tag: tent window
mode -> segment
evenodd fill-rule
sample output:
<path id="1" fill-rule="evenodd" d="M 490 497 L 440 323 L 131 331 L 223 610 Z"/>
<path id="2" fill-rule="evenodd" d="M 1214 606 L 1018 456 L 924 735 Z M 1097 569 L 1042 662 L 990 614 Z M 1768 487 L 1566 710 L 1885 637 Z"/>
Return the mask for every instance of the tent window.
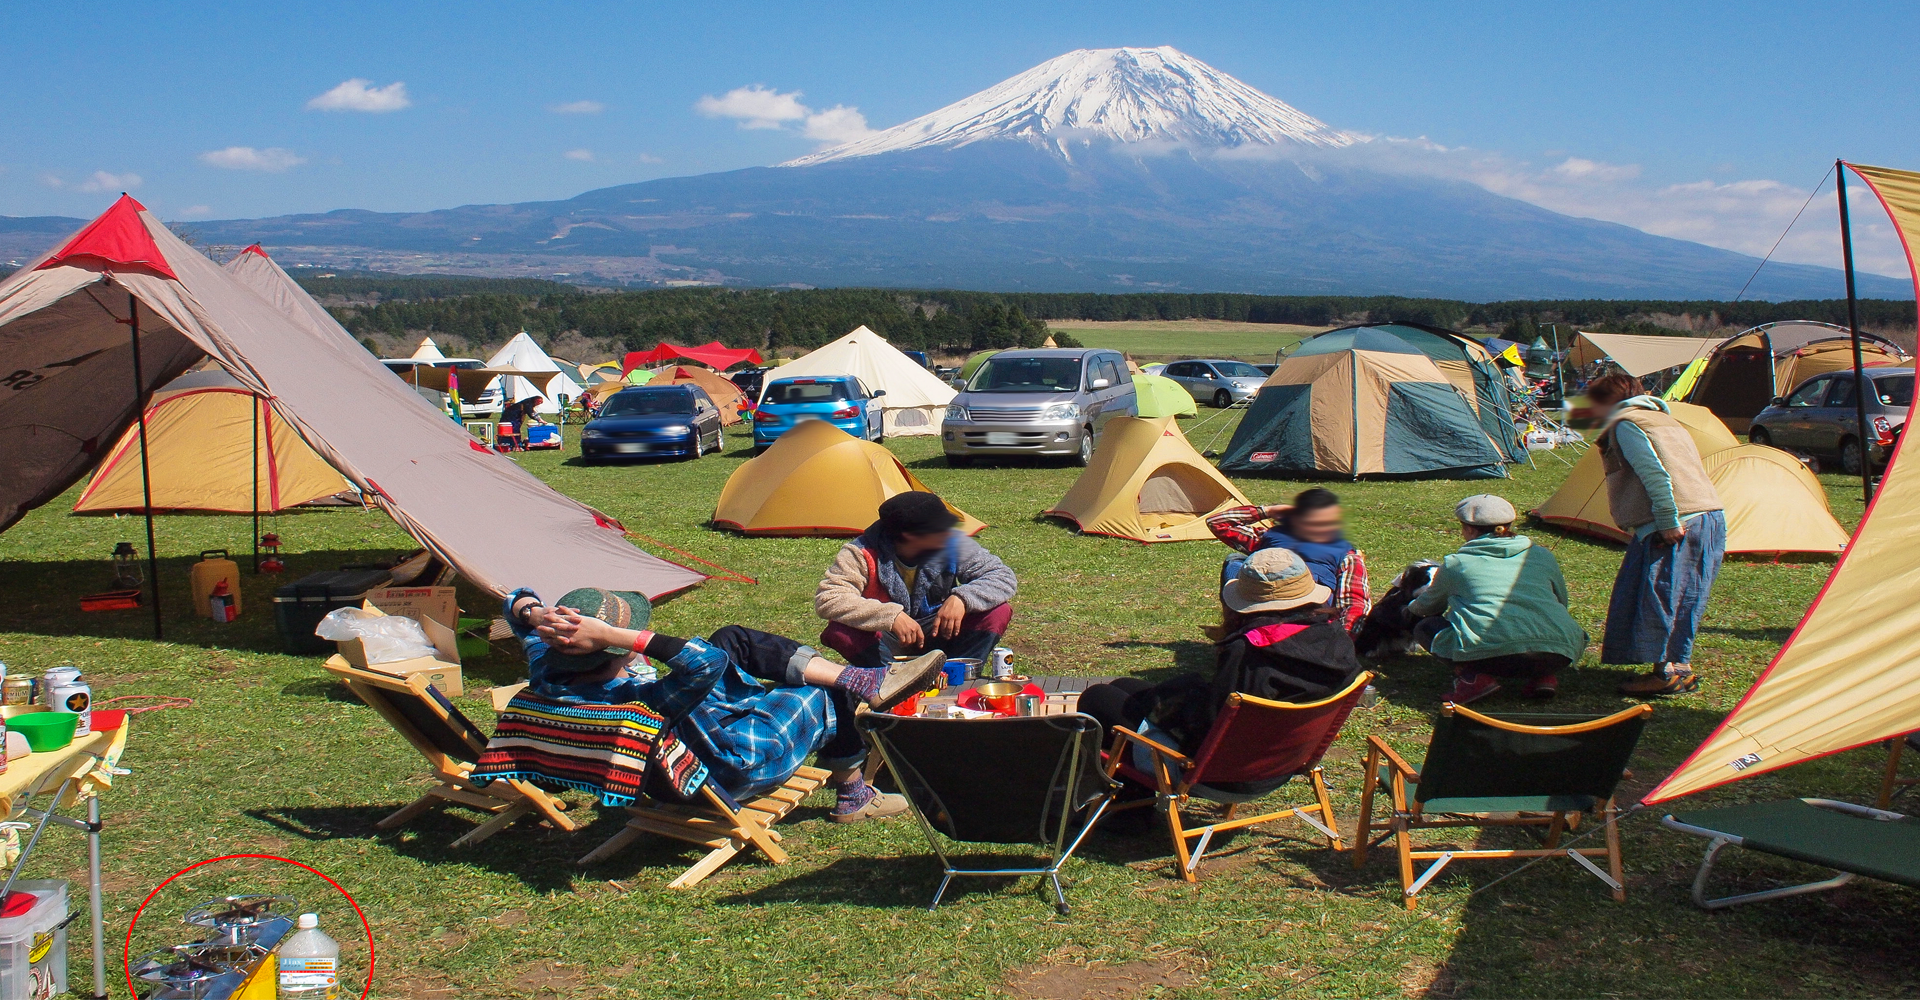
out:
<path id="1" fill-rule="evenodd" d="M 1231 497 L 1216 481 L 1200 470 L 1189 466 L 1171 464 L 1159 468 L 1143 482 L 1138 498 L 1138 509 L 1142 514 L 1161 513 L 1201 514 L 1212 511 Z"/>

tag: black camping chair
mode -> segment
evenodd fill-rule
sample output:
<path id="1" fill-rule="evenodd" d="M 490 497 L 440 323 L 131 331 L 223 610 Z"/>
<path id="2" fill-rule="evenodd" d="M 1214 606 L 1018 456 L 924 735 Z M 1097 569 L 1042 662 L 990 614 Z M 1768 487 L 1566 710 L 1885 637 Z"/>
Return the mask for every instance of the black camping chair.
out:
<path id="1" fill-rule="evenodd" d="M 945 875 L 928 908 L 935 909 L 955 875 L 1004 876 L 1043 875 L 1051 880 L 1059 914 L 1070 913 L 1058 872 L 1105 810 L 1118 785 L 1106 776 L 1100 760 L 1101 724 L 1084 714 L 981 720 L 927 719 L 863 712 L 857 723 L 895 774 L 923 826 L 932 851 L 941 860 Z M 941 836 L 957 842 L 1044 845 L 1053 856 L 1043 868 L 957 869 L 941 845 Z"/>

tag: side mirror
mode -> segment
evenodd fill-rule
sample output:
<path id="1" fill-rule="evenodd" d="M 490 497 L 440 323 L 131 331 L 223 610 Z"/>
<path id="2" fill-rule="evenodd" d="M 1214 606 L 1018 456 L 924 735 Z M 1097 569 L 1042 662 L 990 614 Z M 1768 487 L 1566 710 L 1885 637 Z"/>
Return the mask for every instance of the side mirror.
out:
<path id="1" fill-rule="evenodd" d="M 1782 396 L 1776 396 L 1771 398 L 1770 405 L 1774 407 L 1785 406 L 1787 402 L 1786 398 Z"/>
<path id="2" fill-rule="evenodd" d="M 1091 388 L 1096 389 L 1104 389 L 1110 387 L 1112 383 L 1108 379 L 1102 378 L 1096 378 L 1090 384 Z"/>
<path id="3" fill-rule="evenodd" d="M 882 397 L 888 394 L 885 389 L 881 389 L 879 390 L 875 390 L 870 394 L 874 398 Z"/>

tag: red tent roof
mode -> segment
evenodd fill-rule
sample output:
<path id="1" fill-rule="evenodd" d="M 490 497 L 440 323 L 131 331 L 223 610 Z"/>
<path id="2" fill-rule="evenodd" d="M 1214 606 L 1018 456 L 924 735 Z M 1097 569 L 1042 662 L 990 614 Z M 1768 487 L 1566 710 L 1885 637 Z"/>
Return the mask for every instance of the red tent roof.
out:
<path id="1" fill-rule="evenodd" d="M 622 377 L 639 367 L 681 359 L 687 359 L 699 362 L 720 371 L 742 362 L 760 363 L 763 357 L 753 348 L 736 349 L 728 348 L 716 340 L 705 345 L 694 347 L 680 347 L 662 342 L 654 350 L 643 352 L 631 352 L 623 358 Z"/>
<path id="2" fill-rule="evenodd" d="M 178 278 L 152 238 L 140 216 L 146 210 L 140 203 L 124 193 L 109 209 L 77 233 L 68 243 L 38 266 L 37 271 L 67 264 L 141 269 L 174 280 Z"/>

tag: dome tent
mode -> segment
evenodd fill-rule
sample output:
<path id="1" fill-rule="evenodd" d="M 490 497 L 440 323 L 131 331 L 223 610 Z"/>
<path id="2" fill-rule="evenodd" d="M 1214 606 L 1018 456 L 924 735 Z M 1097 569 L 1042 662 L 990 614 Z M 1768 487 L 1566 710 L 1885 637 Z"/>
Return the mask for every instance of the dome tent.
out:
<path id="1" fill-rule="evenodd" d="M 891 496 L 910 491 L 931 492 L 884 446 L 852 437 L 824 420 L 801 423 L 781 436 L 765 453 L 742 464 L 729 477 L 720 494 L 712 523 L 755 535 L 819 536 L 852 536 L 861 533 L 878 518 L 878 506 Z M 987 525 L 948 505 L 961 520 L 960 529 L 975 535 Z"/>
<path id="2" fill-rule="evenodd" d="M 1204 520 L 1226 508 L 1250 504 L 1249 500 L 1197 452 L 1180 431 L 1172 415 L 1149 418 L 1117 417 L 1104 426 L 1095 455 L 1063 499 L 1043 514 L 1074 520 L 1084 534 L 1106 535 L 1144 542 L 1207 540 L 1213 537 Z"/>
<path id="3" fill-rule="evenodd" d="M 1358 327 L 1321 334 L 1304 342 L 1264 383 L 1225 451 L 1219 468 L 1230 471 L 1289 472 L 1358 477 L 1364 475 L 1432 476 L 1469 479 L 1505 477 L 1505 457 L 1484 429 L 1466 394 L 1438 368 L 1427 354 L 1388 328 Z"/>
<path id="4" fill-rule="evenodd" d="M 748 404 L 744 393 L 728 379 L 712 370 L 696 366 L 677 366 L 656 371 L 648 385 L 694 384 L 702 388 L 720 411 L 723 426 L 732 426 L 741 423 L 740 410 Z"/>
<path id="5" fill-rule="evenodd" d="M 1164 376 L 1135 372 L 1131 376 L 1135 386 L 1138 414 L 1142 417 L 1177 416 L 1197 416 L 1198 410 L 1193 395 L 1178 383 Z"/>
<path id="6" fill-rule="evenodd" d="M 1735 434 L 1747 432 L 1752 418 L 1774 398 L 1786 395 L 1810 377 L 1852 367 L 1851 335 L 1845 328 L 1811 321 L 1785 321 L 1759 325 L 1724 341 L 1709 356 L 1685 401 L 1711 409 Z M 1863 361 L 1867 366 L 1904 364 L 1906 352 L 1888 340 L 1862 332 Z"/>
<path id="7" fill-rule="evenodd" d="M 765 374 L 763 386 L 788 377 L 851 375 L 860 379 L 869 390 L 887 393 L 881 400 L 884 411 L 884 434 L 889 437 L 937 435 L 947 407 L 957 392 L 864 325 L 848 334 Z"/>
<path id="8" fill-rule="evenodd" d="M 1372 327 L 1391 334 L 1426 354 L 1441 372 L 1462 394 L 1489 438 L 1509 462 L 1526 461 L 1525 446 L 1515 425 L 1512 395 L 1493 354 L 1484 344 L 1458 332 L 1414 323 L 1395 323 Z"/>

